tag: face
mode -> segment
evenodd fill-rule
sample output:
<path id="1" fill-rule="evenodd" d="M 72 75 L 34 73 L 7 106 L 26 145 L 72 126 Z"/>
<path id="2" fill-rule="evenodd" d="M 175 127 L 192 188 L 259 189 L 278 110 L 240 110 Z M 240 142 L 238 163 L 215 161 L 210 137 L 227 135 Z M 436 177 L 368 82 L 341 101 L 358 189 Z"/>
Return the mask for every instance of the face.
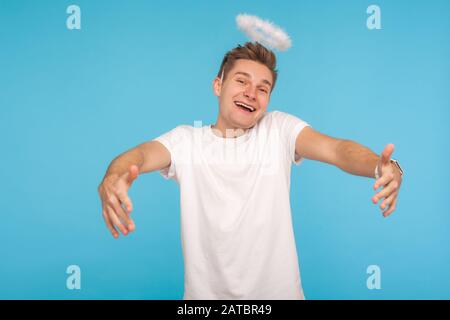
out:
<path id="1" fill-rule="evenodd" d="M 235 61 L 233 68 L 229 71 L 224 82 L 222 84 L 220 78 L 216 77 L 213 82 L 214 93 L 219 99 L 219 114 L 218 123 L 228 128 L 239 129 L 245 129 L 253 127 L 266 111 L 270 98 L 270 94 L 273 81 L 271 71 L 264 64 L 250 60 L 244 59 L 240 59 Z"/>

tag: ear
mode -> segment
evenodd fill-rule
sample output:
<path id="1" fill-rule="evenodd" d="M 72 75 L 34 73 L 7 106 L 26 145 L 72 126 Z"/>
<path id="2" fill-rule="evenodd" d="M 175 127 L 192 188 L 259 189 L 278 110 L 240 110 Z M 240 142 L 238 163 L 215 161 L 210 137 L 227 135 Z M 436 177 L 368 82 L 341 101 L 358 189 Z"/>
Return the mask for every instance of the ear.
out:
<path id="1" fill-rule="evenodd" d="M 219 97 L 221 93 L 221 81 L 219 77 L 215 77 L 212 84 L 213 86 L 213 92 L 215 96 Z"/>

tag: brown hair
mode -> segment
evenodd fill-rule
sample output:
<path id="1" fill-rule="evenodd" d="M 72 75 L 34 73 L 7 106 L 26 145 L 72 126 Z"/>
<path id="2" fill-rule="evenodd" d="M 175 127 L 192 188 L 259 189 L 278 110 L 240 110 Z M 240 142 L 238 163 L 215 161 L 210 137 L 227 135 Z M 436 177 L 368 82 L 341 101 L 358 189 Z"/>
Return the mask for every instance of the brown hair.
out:
<path id="1" fill-rule="evenodd" d="M 273 91 L 277 78 L 278 71 L 276 69 L 276 57 L 273 52 L 257 42 L 253 43 L 248 41 L 244 46 L 239 45 L 226 53 L 223 59 L 217 76 L 221 79 L 223 71 L 223 80 L 225 80 L 228 72 L 232 69 L 236 60 L 241 59 L 246 59 L 258 62 L 266 66 L 270 70 L 272 74 L 273 80 L 271 91 Z"/>

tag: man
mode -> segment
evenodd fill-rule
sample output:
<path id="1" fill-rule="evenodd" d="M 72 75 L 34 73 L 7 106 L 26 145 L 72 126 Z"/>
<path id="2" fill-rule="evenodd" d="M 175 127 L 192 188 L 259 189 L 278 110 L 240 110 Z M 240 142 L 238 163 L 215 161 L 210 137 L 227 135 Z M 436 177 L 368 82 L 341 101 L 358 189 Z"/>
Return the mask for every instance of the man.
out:
<path id="1" fill-rule="evenodd" d="M 378 176 L 373 189 L 384 188 L 371 199 L 375 204 L 384 199 L 380 206 L 386 217 L 394 211 L 403 174 L 398 164 L 390 159 L 394 147 L 390 143 L 379 156 L 357 142 L 333 138 L 318 132 L 301 119 L 280 111 L 266 112 L 277 77 L 275 54 L 258 43 L 247 43 L 233 49 L 225 55 L 217 76 L 213 81 L 213 90 L 219 101 L 219 113 L 214 126 L 179 126 L 152 141 L 146 142 L 122 154 L 112 161 L 99 188 L 105 223 L 114 237 L 118 237 L 118 228 L 125 236 L 136 228 L 130 216 L 133 207 L 127 191 L 139 174 L 159 170 L 164 177 L 176 179 L 180 187 L 182 242 L 185 267 L 185 286 L 184 299 L 304 299 L 292 224 L 290 202 L 290 171 L 292 163 L 298 164 L 305 158 L 332 164 L 349 173 L 372 178 Z"/>

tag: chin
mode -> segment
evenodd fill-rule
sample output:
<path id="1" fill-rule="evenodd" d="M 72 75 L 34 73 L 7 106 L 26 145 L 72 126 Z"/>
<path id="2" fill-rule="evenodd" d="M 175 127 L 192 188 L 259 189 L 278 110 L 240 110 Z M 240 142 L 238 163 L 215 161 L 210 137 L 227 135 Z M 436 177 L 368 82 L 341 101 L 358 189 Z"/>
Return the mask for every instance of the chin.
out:
<path id="1" fill-rule="evenodd" d="M 242 129 L 248 129 L 252 127 L 256 124 L 256 119 L 252 117 L 248 117 L 248 119 L 245 119 L 241 117 L 237 116 L 232 116 L 231 119 L 235 127 Z"/>

